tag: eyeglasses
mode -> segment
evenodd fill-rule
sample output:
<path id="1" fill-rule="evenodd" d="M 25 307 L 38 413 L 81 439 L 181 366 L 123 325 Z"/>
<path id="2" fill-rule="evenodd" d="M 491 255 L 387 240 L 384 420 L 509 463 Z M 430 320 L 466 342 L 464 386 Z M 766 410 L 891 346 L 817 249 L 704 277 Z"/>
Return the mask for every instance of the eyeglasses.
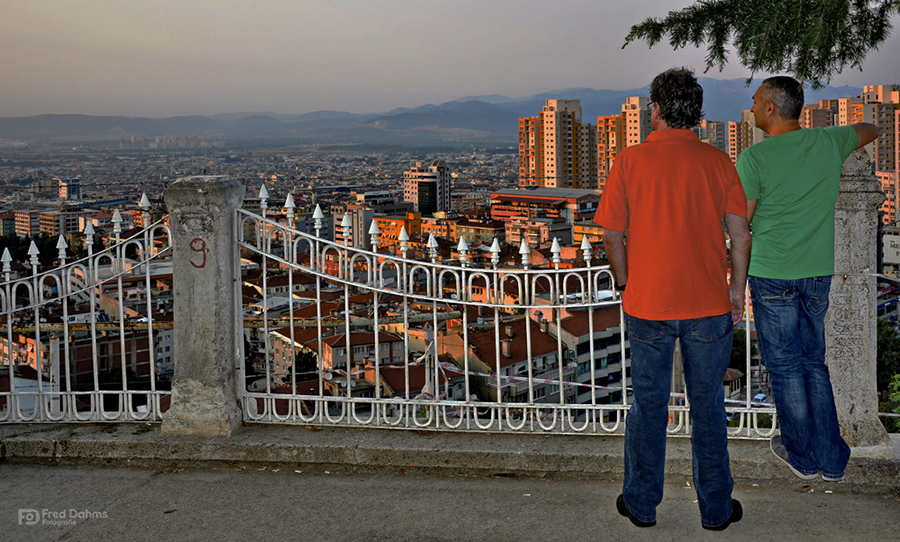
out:
<path id="1" fill-rule="evenodd" d="M 647 111 L 651 113 L 656 106 L 656 103 L 651 101 L 652 102 L 648 102 L 647 107 Z"/>

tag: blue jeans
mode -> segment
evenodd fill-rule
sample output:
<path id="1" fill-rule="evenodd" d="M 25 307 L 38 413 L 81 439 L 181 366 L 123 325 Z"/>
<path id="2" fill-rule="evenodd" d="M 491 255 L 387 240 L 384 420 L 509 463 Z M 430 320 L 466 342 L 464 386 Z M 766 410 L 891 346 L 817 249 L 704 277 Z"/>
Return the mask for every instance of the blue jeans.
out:
<path id="1" fill-rule="evenodd" d="M 728 457 L 723 381 L 730 357 L 733 329 L 731 317 L 730 313 L 719 316 L 684 320 L 655 321 L 641 319 L 625 314 L 631 349 L 632 381 L 634 400 L 626 418 L 623 496 L 628 510 L 638 519 L 649 522 L 656 520 L 656 508 L 662 500 L 665 464 L 665 454 L 675 338 L 681 339 L 682 361 L 692 421 L 693 474 L 703 526 L 715 527 L 731 518 L 733 481 Z"/>
<path id="2" fill-rule="evenodd" d="M 825 363 L 825 342 L 824 319 L 828 308 L 831 280 L 830 276 L 790 280 L 770 279 L 750 276 L 749 280 L 760 355 L 770 376 L 770 383 L 780 425 L 783 443 L 788 451 L 789 461 L 795 469 L 805 474 L 821 473 L 827 477 L 841 478 L 850 456 L 850 449 L 841 436 L 828 367 Z"/>

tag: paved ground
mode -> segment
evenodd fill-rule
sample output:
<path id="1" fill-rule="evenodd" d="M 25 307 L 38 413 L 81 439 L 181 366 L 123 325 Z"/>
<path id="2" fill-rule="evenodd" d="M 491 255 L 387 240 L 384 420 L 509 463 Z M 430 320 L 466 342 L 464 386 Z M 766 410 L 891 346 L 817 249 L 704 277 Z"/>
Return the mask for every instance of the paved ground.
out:
<path id="1" fill-rule="evenodd" d="M 0 465 L 0 538 L 13 541 L 82 540 L 205 540 L 418 541 L 751 540 L 834 540 L 887 541 L 900 539 L 900 502 L 891 494 L 856 493 L 853 485 L 817 483 L 811 488 L 766 484 L 738 483 L 734 496 L 744 503 L 745 518 L 721 534 L 701 530 L 694 491 L 683 478 L 669 481 L 655 528 L 639 530 L 615 512 L 614 502 L 619 490 L 619 480 L 579 480 L 568 478 L 439 474 L 401 469 L 375 469 L 273 468 L 249 465 L 151 468 L 6 462 Z"/>
<path id="2" fill-rule="evenodd" d="M 702 530 L 691 483 L 690 439 L 672 438 L 667 443 L 667 488 L 655 528 L 639 530 L 614 511 L 622 474 L 622 437 L 521 434 L 448 433 L 361 428 L 248 425 L 230 437 L 175 437 L 163 435 L 158 424 L 0 424 L 0 541 L 61 540 L 170 540 L 435 541 L 734 540 L 770 541 L 817 540 L 900 541 L 900 438 L 893 438 L 893 452 L 878 460 L 855 449 L 843 483 L 815 481 L 805 485 L 772 455 L 765 440 L 730 440 L 731 467 L 736 480 L 735 497 L 744 502 L 745 518 L 722 534 Z"/>

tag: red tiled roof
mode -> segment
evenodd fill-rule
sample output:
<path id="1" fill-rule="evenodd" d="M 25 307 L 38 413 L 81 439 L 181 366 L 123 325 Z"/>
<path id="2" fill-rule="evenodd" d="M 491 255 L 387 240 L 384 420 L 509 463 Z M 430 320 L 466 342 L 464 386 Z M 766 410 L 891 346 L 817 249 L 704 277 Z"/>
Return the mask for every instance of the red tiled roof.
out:
<path id="1" fill-rule="evenodd" d="M 375 333 L 371 332 L 351 332 L 350 337 L 350 346 L 375 344 Z M 323 342 L 333 347 L 336 346 L 340 347 L 346 345 L 346 334 L 341 334 L 323 338 Z M 382 344 L 396 342 L 403 342 L 404 339 L 395 334 L 387 332 L 380 332 L 378 335 L 379 343 Z"/>
<path id="2" fill-rule="evenodd" d="M 593 332 L 599 332 L 621 325 L 619 306 L 617 305 L 601 306 L 593 311 Z M 589 327 L 589 312 L 586 310 L 582 312 L 573 312 L 571 316 L 561 321 L 561 327 L 566 331 L 576 337 L 580 337 L 588 335 L 591 331 Z"/>
<path id="3" fill-rule="evenodd" d="M 510 358 L 502 354 L 499 356 L 501 368 L 527 359 L 528 351 L 528 343 L 525 339 L 525 333 L 526 319 L 523 317 L 513 321 L 504 322 L 500 324 L 500 341 L 509 340 Z M 470 346 L 474 346 L 477 352 L 476 356 L 484 363 L 493 369 L 496 365 L 496 353 L 498 345 L 495 338 L 495 329 L 469 332 L 468 338 Z M 531 357 L 542 356 L 557 352 L 557 340 L 551 335 L 541 332 L 540 326 L 528 319 L 527 323 L 531 334 Z M 506 329 L 508 325 L 512 327 L 513 337 L 508 336 Z"/>
<path id="4" fill-rule="evenodd" d="M 380 374 L 381 378 L 387 385 L 395 395 L 400 395 L 405 393 L 406 387 L 406 373 L 404 367 L 400 366 L 388 366 L 380 368 Z M 412 395 L 417 395 L 424 387 L 426 382 L 425 373 L 425 365 L 409 365 L 409 388 Z M 439 371 L 438 380 L 441 386 L 449 381 L 448 376 Z M 366 372 L 367 379 L 374 380 L 374 369 Z"/>

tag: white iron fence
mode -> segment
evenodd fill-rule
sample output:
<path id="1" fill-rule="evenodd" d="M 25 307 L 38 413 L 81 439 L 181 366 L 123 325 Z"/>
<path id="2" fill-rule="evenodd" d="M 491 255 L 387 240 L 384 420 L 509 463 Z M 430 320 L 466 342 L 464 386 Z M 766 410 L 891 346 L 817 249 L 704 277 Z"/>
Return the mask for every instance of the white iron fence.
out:
<path id="1" fill-rule="evenodd" d="M 526 243 L 505 251 L 498 243 L 441 245 L 436 238 L 410 238 L 404 229 L 384 236 L 374 221 L 364 236 L 346 218 L 337 229 L 342 241 L 328 241 L 320 209 L 310 217 L 308 233 L 294 220 L 292 199 L 286 201 L 287 217 L 279 222 L 266 217 L 266 198 L 262 198 L 262 216 L 239 209 L 237 239 L 242 252 L 243 316 L 244 324 L 243 409 L 245 422 L 335 425 L 365 425 L 413 429 L 604 434 L 621 432 L 630 401 L 630 346 L 608 266 L 600 266 L 589 242 L 566 250 L 555 244 L 547 251 L 530 250 Z M 94 230 L 90 222 L 84 232 L 85 257 L 67 263 L 65 240 L 59 238 L 57 266 L 41 272 L 33 243 L 28 268 L 17 272 L 7 249 L 2 256 L 4 279 L 0 296 L 0 422 L 160 421 L 166 412 L 178 353 L 174 351 L 172 305 L 173 265 L 168 226 L 160 221 L 123 239 L 121 216 L 116 212 L 105 250 L 94 252 Z M 754 400 L 760 372 L 747 344 L 745 378 L 728 387 L 733 438 L 765 438 L 773 433 L 774 408 Z M 676 358 L 670 410 L 670 434 L 689 435 L 690 419 Z M 142 198 L 142 224 L 149 224 L 149 202 Z M 215 307 L 224 319 L 232 308 Z"/>
<path id="2" fill-rule="evenodd" d="M 397 236 L 383 236 L 374 220 L 366 233 L 355 231 L 348 217 L 335 229 L 339 242 L 327 240 L 322 213 L 317 206 L 307 234 L 295 220 L 292 198 L 285 201 L 286 217 L 279 221 L 266 218 L 266 200 L 263 194 L 261 215 L 238 210 L 238 242 L 244 256 L 257 263 L 241 280 L 261 296 L 261 301 L 244 302 L 247 360 L 245 367 L 244 418 L 246 422 L 375 426 L 417 429 L 604 434 L 621 432 L 630 401 L 630 350 L 618 297 L 612 292 L 610 267 L 599 265 L 590 243 L 584 242 L 574 256 L 554 243 L 546 254 L 530 249 L 524 241 L 513 254 L 504 253 L 498 242 L 470 247 L 464 238 L 452 247 L 443 246 L 433 237 L 412 240 L 403 227 Z M 774 409 L 752 404 L 748 386 L 731 394 L 732 438 L 766 438 L 772 434 Z M 671 394 L 670 427 L 671 434 L 690 434 L 690 421 L 681 378 L 676 377 Z M 748 343 L 746 376 L 751 374 L 751 357 Z"/>
<path id="3" fill-rule="evenodd" d="M 69 422 L 160 421 L 161 398 L 166 396 L 174 358 L 170 348 L 162 345 L 171 342 L 171 317 L 166 315 L 170 306 L 172 275 L 168 228 L 160 222 L 122 239 L 122 214 L 114 213 L 106 250 L 94 252 L 95 227 L 89 221 L 83 233 L 87 256 L 67 263 L 66 240 L 59 236 L 57 266 L 41 272 L 37 247 L 32 240 L 26 270 L 15 272 L 9 249 L 4 249 L 2 260 L 3 281 L 0 290 L 0 422 Z M 149 224 L 149 202 L 144 195 L 141 201 L 143 224 Z M 165 348 L 171 351 L 165 364 L 157 353 Z"/>

